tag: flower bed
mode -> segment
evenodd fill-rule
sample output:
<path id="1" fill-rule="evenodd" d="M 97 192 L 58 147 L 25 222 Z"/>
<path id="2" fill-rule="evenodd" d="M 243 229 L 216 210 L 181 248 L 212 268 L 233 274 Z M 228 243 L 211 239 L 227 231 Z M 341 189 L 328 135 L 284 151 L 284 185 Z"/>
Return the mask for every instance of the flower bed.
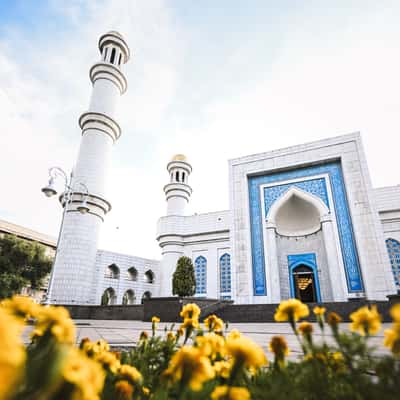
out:
<path id="1" fill-rule="evenodd" d="M 308 317 L 310 312 L 308 306 L 295 299 L 282 302 L 276 310 L 275 320 L 289 322 L 303 352 L 296 361 L 286 360 L 290 350 L 284 337 L 275 335 L 268 344 L 274 358 L 269 361 L 261 347 L 235 329 L 227 334 L 227 325 L 218 317 L 210 315 L 201 326 L 199 322 L 200 309 L 194 304 L 187 304 L 181 309 L 182 324 L 176 328 L 172 325 L 162 336 L 155 335 L 159 318 L 153 316 L 151 333 L 143 332 L 135 349 L 129 351 L 113 352 L 105 341 L 92 342 L 88 339 L 83 339 L 79 346 L 75 345 L 75 326 L 64 308 L 39 306 L 27 298 L 16 297 L 0 302 L 0 399 L 76 400 L 113 399 L 211 399 L 215 400 L 282 399 L 399 399 L 400 381 L 400 303 L 391 308 L 393 326 L 385 332 L 384 345 L 391 350 L 390 355 L 377 357 L 368 340 L 381 329 L 381 318 L 375 307 L 363 307 L 351 314 L 350 332 L 339 329 L 342 317 L 333 312 L 326 314 L 324 307 L 315 307 L 313 311 L 322 332 L 322 341 L 316 343 L 313 339 L 313 325 L 300 319 Z M 27 346 L 22 345 L 21 334 L 28 320 L 33 321 L 34 327 L 31 334 L 31 343 Z M 332 334 L 335 343 L 327 344 L 324 336 L 327 331 Z"/>

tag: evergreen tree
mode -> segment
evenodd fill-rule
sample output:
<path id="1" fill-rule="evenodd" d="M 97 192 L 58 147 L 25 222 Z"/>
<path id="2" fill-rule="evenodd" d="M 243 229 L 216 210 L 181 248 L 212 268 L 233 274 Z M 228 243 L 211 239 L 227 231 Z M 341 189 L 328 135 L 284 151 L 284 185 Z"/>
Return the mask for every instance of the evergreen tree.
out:
<path id="1" fill-rule="evenodd" d="M 21 239 L 13 235 L 5 235 L 0 238 L 0 299 L 8 297 L 20 292 L 23 287 L 29 285 L 34 289 L 40 288 L 43 278 L 50 272 L 52 265 L 52 259 L 45 255 L 45 247 L 37 242 L 33 242 Z"/>
<path id="2" fill-rule="evenodd" d="M 190 258 L 185 256 L 181 256 L 178 260 L 176 269 L 173 275 L 172 288 L 173 286 L 173 294 L 181 297 L 192 296 L 195 294 L 196 285 L 194 269 L 192 262 Z"/>

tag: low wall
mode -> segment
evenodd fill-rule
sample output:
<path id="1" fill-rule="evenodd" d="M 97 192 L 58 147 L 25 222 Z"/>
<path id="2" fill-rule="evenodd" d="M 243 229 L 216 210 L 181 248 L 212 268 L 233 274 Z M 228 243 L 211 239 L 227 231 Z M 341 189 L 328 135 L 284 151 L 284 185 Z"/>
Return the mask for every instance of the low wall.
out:
<path id="1" fill-rule="evenodd" d="M 63 306 L 68 309 L 73 319 L 87 319 L 130 320 L 151 321 L 152 316 L 157 316 L 164 322 L 179 322 L 182 320 L 179 314 L 184 305 L 190 303 L 196 303 L 202 310 L 202 319 L 210 313 L 214 313 L 226 321 L 236 323 L 259 322 L 274 322 L 274 314 L 278 304 L 249 304 L 235 305 L 228 301 L 222 301 L 215 299 L 209 299 L 166 297 L 164 298 L 153 298 L 145 300 L 143 305 L 115 305 L 111 306 L 89 305 L 69 305 Z M 357 301 L 325 303 L 321 304 L 329 311 L 334 311 L 340 315 L 344 321 L 348 321 L 350 313 L 365 305 L 369 305 L 376 304 L 384 322 L 390 322 L 389 310 L 392 305 L 396 303 L 400 303 L 400 296 L 392 296 L 389 301 Z M 316 320 L 311 311 L 309 319 L 311 321 Z M 318 304 L 308 304 L 310 310 Z"/>
<path id="2" fill-rule="evenodd" d="M 216 299 L 201 299 L 193 297 L 180 298 L 176 297 L 162 297 L 158 298 L 152 298 L 144 300 L 144 314 L 143 321 L 151 321 L 152 316 L 156 316 L 160 318 L 162 322 L 181 322 L 182 320 L 179 314 L 181 310 L 184 305 L 190 303 L 194 303 L 198 305 L 201 309 L 205 309 L 217 303 L 220 303 L 220 300 Z"/>
<path id="3" fill-rule="evenodd" d="M 114 320 L 143 320 L 144 309 L 144 305 L 112 305 L 108 306 L 94 305 L 65 305 L 64 307 L 68 309 L 72 318 L 75 319 Z"/>
<path id="4" fill-rule="evenodd" d="M 257 322 L 274 322 L 274 315 L 278 304 L 253 304 L 251 305 L 229 305 L 216 312 L 218 316 L 228 322 L 238 323 Z M 342 317 L 343 321 L 349 321 L 349 314 L 363 306 L 368 305 L 376 304 L 379 311 L 383 318 L 383 322 L 391 322 L 389 311 L 392 305 L 397 302 L 400 302 L 398 298 L 390 302 L 388 301 L 357 301 L 341 302 L 323 303 L 322 306 L 326 308 L 327 312 L 332 311 L 336 312 Z M 315 321 L 315 318 L 312 312 L 313 307 L 317 304 L 308 304 L 310 311 L 310 315 L 307 319 L 311 321 Z"/>

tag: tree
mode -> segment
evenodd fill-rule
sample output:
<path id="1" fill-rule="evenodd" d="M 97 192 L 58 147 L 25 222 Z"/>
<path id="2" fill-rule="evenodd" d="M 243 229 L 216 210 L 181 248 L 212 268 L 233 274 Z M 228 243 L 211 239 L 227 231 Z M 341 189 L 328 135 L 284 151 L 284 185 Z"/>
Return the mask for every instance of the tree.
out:
<path id="1" fill-rule="evenodd" d="M 0 238 L 0 299 L 8 297 L 20 292 L 23 287 L 28 285 L 35 289 L 40 288 L 43 278 L 50 272 L 52 265 L 52 259 L 45 255 L 45 247 L 37 242 L 33 242 L 21 239 L 13 235 L 6 234 Z"/>
<path id="2" fill-rule="evenodd" d="M 188 257 L 182 256 L 178 260 L 176 269 L 173 275 L 173 279 L 172 283 L 173 289 L 173 294 L 181 297 L 190 296 L 194 296 L 196 286 L 194 268 L 191 259 Z"/>

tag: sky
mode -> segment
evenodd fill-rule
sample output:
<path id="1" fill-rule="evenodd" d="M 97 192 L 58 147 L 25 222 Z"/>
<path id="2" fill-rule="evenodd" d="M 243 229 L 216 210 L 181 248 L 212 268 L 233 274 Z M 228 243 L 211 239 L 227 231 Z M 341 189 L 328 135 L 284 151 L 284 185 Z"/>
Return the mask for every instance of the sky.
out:
<path id="1" fill-rule="evenodd" d="M 88 70 L 99 58 L 97 42 L 100 35 L 110 30 L 117 30 L 125 36 L 133 56 L 124 69 L 128 82 L 128 91 L 121 99 L 117 117 L 122 129 L 122 136 L 113 148 L 107 195 L 113 207 L 101 229 L 100 248 L 150 258 L 161 258 L 156 239 L 156 220 L 167 212 L 163 187 L 168 181 L 166 165 L 175 153 L 185 153 L 194 169 L 189 181 L 194 191 L 188 207 L 189 214 L 229 209 L 228 159 L 234 158 L 358 131 L 361 132 L 373 185 L 377 187 L 399 184 L 400 113 L 400 1 L 338 0 L 249 0 L 145 0 L 1 0 L 0 25 L 0 109 L 1 121 L 0 144 L 0 218 L 57 237 L 61 219 L 61 208 L 56 199 L 45 198 L 40 190 L 47 182 L 48 167 L 58 166 L 69 172 L 75 163 L 81 136 L 77 118 L 88 108 L 91 89 Z"/>

